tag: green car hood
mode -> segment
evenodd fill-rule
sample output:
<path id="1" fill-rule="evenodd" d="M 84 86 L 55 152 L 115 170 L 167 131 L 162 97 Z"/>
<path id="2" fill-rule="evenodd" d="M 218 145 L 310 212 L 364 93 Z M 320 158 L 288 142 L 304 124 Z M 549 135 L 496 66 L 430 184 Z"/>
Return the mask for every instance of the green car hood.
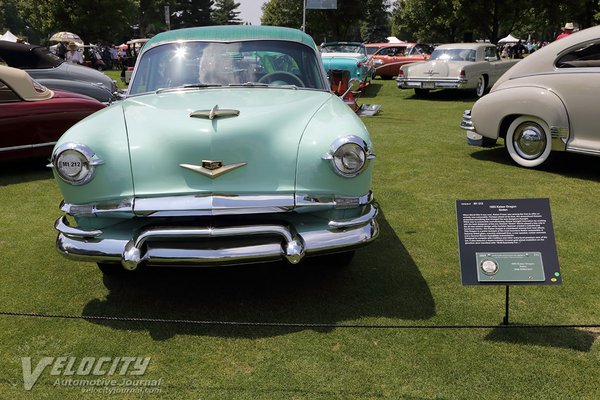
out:
<path id="1" fill-rule="evenodd" d="M 293 193 L 295 188 L 296 167 L 299 143 L 310 120 L 317 111 L 331 97 L 330 93 L 318 91 L 266 88 L 217 88 L 166 92 L 129 98 L 122 103 L 128 135 L 135 195 L 139 197 L 147 197 L 210 193 L 229 194 Z M 181 166 L 182 164 L 202 166 L 204 160 L 221 162 L 224 166 L 242 163 L 246 164 L 214 178 Z M 193 111 L 209 111 L 216 106 L 221 109 L 239 110 L 239 115 L 210 118 L 189 116 Z"/>

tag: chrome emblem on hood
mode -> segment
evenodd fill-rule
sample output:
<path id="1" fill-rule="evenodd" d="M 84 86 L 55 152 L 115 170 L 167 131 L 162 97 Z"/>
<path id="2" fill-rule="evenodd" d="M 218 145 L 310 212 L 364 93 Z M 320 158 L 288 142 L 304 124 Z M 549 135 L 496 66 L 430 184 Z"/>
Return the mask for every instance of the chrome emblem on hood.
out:
<path id="1" fill-rule="evenodd" d="M 208 110 L 200 110 L 194 111 L 190 113 L 190 117 L 199 118 L 206 118 L 212 120 L 218 117 L 232 117 L 240 115 L 240 110 L 226 109 L 219 109 L 218 105 L 215 105 L 212 109 Z"/>
<path id="2" fill-rule="evenodd" d="M 435 72 L 433 71 L 435 70 L 431 69 L 428 71 L 424 73 L 431 76 L 438 74 L 439 74 L 439 72 Z"/>
<path id="3" fill-rule="evenodd" d="M 245 166 L 248 163 L 238 163 L 227 165 L 223 165 L 222 161 L 210 160 L 202 160 L 202 165 L 184 164 L 180 164 L 180 167 L 188 169 L 206 176 L 213 179 L 226 173 L 238 168 Z"/>

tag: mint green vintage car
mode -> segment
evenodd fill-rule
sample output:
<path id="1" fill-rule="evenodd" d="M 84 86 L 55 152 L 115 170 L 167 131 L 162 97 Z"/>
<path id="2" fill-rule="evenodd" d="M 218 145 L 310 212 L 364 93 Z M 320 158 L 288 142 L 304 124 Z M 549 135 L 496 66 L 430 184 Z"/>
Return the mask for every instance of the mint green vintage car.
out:
<path id="1" fill-rule="evenodd" d="M 377 210 L 370 187 L 374 156 L 372 142 L 362 121 L 330 90 L 317 47 L 311 37 L 296 29 L 260 26 L 220 26 L 174 30 L 157 35 L 146 43 L 135 67 L 126 99 L 90 116 L 66 132 L 54 147 L 51 163 L 56 181 L 64 198 L 60 207 L 65 215 L 56 220 L 58 250 L 69 259 L 96 262 L 105 274 L 149 266 L 241 264 L 285 259 L 295 265 L 305 257 L 332 254 L 331 262 L 348 262 L 354 249 L 375 239 L 378 235 Z"/>

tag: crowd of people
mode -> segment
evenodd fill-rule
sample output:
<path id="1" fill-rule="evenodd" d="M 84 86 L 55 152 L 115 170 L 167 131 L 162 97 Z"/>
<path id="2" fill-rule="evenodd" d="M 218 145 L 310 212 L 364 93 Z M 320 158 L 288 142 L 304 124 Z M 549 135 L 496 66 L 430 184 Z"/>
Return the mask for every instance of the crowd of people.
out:
<path id="1" fill-rule="evenodd" d="M 122 64 L 125 57 L 125 50 L 114 45 L 84 46 L 79 46 L 74 42 L 59 42 L 54 49 L 54 53 L 59 57 L 70 63 L 77 64 L 85 64 L 99 70 L 114 69 L 121 69 Z"/>
<path id="2" fill-rule="evenodd" d="M 499 46 L 502 58 L 511 59 L 518 59 L 523 58 L 524 54 L 528 54 L 532 53 L 548 44 L 546 41 L 538 41 L 534 39 L 530 39 L 526 41 L 519 40 L 515 43 L 506 43 Z M 568 22 L 561 29 L 561 33 L 557 36 L 555 40 L 561 39 L 573 33 L 575 29 L 573 22 Z"/>

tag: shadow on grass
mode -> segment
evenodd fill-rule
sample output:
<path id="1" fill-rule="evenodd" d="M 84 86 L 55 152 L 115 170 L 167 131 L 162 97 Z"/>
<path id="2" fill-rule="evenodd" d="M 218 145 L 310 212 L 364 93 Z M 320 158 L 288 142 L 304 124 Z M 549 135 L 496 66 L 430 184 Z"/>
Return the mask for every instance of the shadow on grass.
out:
<path id="1" fill-rule="evenodd" d="M 542 328 L 536 327 L 526 328 L 506 328 L 498 327 L 493 330 L 486 336 L 485 340 L 499 342 L 504 342 L 514 344 L 536 345 L 541 346 L 562 348 L 585 352 L 589 352 L 596 338 L 594 334 L 580 329 L 570 328 Z"/>
<path id="2" fill-rule="evenodd" d="M 371 81 L 370 85 L 365 88 L 365 89 L 358 98 L 358 99 L 360 103 L 360 99 L 368 99 L 375 98 L 382 88 L 383 84 L 381 82 Z"/>
<path id="3" fill-rule="evenodd" d="M 594 156 L 560 152 L 556 152 L 551 155 L 551 158 L 547 164 L 544 164 L 536 169 L 543 171 L 568 177 L 595 181 L 599 180 L 600 176 L 598 169 L 598 158 Z M 515 168 L 522 168 L 514 163 L 504 148 L 503 141 L 499 140 L 500 145 L 492 148 L 484 149 L 471 153 L 471 157 L 478 160 L 495 162 L 501 164 L 513 166 Z"/>
<path id="4" fill-rule="evenodd" d="M 36 158 L 36 159 L 8 161 L 0 163 L 0 186 L 6 186 L 14 184 L 30 182 L 52 178 L 52 173 L 51 169 L 46 167 L 49 162 L 47 158 Z"/>
<path id="5" fill-rule="evenodd" d="M 421 320 L 435 316 L 435 305 L 429 287 L 409 254 L 384 217 L 380 212 L 380 238 L 367 247 L 360 249 L 349 267 L 341 268 L 324 264 L 318 259 L 308 259 L 299 266 L 291 266 L 283 263 L 259 264 L 237 267 L 206 269 L 150 269 L 125 279 L 103 278 L 109 292 L 105 299 L 92 299 L 81 312 L 85 316 L 104 316 L 194 320 L 199 321 L 228 321 L 282 323 L 342 323 L 363 318 L 376 317 L 406 320 Z M 258 337 L 278 335 L 310 328 L 298 327 L 261 327 L 127 322 L 87 319 L 91 322 L 128 330 L 148 330 L 154 339 L 165 339 L 177 334 L 206 335 L 228 337 Z"/>
<path id="6" fill-rule="evenodd" d="M 424 95 L 416 95 L 413 90 L 413 95 L 407 98 L 409 100 L 421 100 L 444 101 L 450 101 L 454 102 L 458 101 L 469 102 L 475 102 L 478 98 L 473 90 L 466 90 L 444 89 L 440 90 L 435 90 L 431 91 Z M 404 90 L 411 90 L 413 89 L 401 89 Z"/>

